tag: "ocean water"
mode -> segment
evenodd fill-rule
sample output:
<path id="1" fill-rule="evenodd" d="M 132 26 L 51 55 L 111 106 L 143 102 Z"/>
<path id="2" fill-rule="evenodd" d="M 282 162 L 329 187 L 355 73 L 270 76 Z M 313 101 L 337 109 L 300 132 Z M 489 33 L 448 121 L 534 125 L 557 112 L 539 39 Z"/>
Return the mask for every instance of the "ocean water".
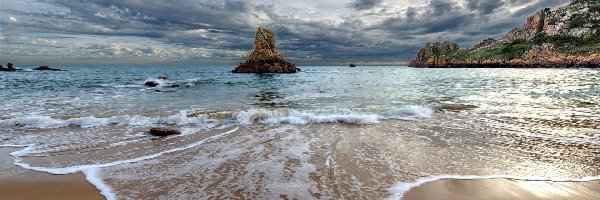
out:
<path id="1" fill-rule="evenodd" d="M 600 174 L 600 69 L 418 69 L 403 67 L 301 67 L 304 72 L 293 74 L 233 74 L 230 67 L 64 67 L 69 71 L 0 73 L 0 147 L 23 147 L 12 154 L 15 164 L 24 168 L 56 174 L 83 173 L 109 199 L 139 199 L 240 198 L 263 199 L 286 198 L 309 199 L 399 199 L 405 191 L 423 182 L 446 178 L 481 178 L 500 177 L 528 180 L 583 181 L 599 179 Z M 179 128 L 183 134 L 162 138 L 150 136 L 145 132 L 156 126 Z M 142 86 L 148 80 L 160 81 L 160 86 L 153 88 Z M 159 76 L 168 76 L 169 80 L 155 80 Z"/>

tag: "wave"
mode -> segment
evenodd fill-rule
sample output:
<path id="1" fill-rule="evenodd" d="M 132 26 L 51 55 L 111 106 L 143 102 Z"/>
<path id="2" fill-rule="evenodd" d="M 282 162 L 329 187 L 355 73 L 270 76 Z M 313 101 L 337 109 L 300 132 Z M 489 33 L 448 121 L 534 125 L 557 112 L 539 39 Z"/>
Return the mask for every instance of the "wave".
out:
<path id="1" fill-rule="evenodd" d="M 433 182 L 446 179 L 465 180 L 497 179 L 506 179 L 526 181 L 540 181 L 563 182 L 584 182 L 591 181 L 600 180 L 600 176 L 592 176 L 580 178 L 559 178 L 537 177 L 524 177 L 520 176 L 500 175 L 485 175 L 481 176 L 471 175 L 437 175 L 429 177 L 420 178 L 412 182 L 402 182 L 394 184 L 389 190 L 393 195 L 387 199 L 394 200 L 398 200 L 402 199 L 405 193 L 411 189 L 427 183 Z"/>
<path id="2" fill-rule="evenodd" d="M 388 109 L 334 109 L 322 110 L 302 111 L 291 109 L 268 110 L 264 109 L 251 109 L 243 111 L 189 112 L 191 111 L 182 111 L 177 114 L 166 116 L 158 116 L 154 117 L 135 115 L 114 116 L 105 118 L 91 117 L 84 117 L 65 119 L 58 119 L 47 116 L 37 116 L 19 117 L 0 120 L 0 127 L 7 128 L 56 128 L 74 126 L 85 128 L 113 125 L 126 126 L 180 125 L 200 124 L 213 123 L 231 123 L 243 125 L 256 124 L 265 124 L 269 125 L 280 124 L 288 124 L 299 125 L 325 123 L 341 123 L 365 125 L 378 123 L 382 120 L 392 119 L 409 120 L 413 120 L 430 117 L 434 111 L 430 108 L 419 106 L 405 106 L 400 108 Z"/>
<path id="3" fill-rule="evenodd" d="M 176 84 L 179 84 L 186 87 L 192 87 L 198 85 L 202 85 L 211 84 L 217 82 L 217 80 L 215 79 L 196 78 L 195 78 L 191 79 L 188 79 L 180 81 L 175 81 Z"/>

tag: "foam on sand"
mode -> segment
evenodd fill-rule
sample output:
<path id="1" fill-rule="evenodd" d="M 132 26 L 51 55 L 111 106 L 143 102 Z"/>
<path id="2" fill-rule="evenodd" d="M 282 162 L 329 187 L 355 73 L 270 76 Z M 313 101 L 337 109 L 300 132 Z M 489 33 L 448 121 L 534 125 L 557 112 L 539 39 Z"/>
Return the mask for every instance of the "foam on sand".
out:
<path id="1" fill-rule="evenodd" d="M 153 154 L 130 159 L 111 162 L 109 163 L 93 164 L 72 166 L 51 168 L 52 167 L 36 167 L 24 162 L 23 161 L 22 157 L 34 151 L 36 145 L 26 145 L 26 148 L 9 154 L 14 158 L 14 164 L 22 168 L 42 172 L 59 175 L 70 174 L 79 172 L 83 172 L 85 174 L 88 181 L 101 191 L 101 194 L 110 200 L 117 199 L 116 195 L 108 185 L 101 180 L 101 170 L 102 168 L 134 163 L 155 158 L 167 154 L 182 151 L 193 148 L 202 144 L 222 138 L 238 130 L 238 127 L 231 130 L 218 134 L 196 142 L 182 147 L 167 150 Z M 11 147 L 15 146 L 24 147 L 21 145 L 3 145 L 7 147 L 11 146 Z"/>

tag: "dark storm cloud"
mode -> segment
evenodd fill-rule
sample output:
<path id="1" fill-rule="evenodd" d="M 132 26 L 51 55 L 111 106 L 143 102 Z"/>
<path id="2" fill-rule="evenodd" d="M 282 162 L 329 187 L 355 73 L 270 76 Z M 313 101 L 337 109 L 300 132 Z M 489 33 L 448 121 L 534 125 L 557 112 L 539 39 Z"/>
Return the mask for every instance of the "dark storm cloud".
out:
<path id="1" fill-rule="evenodd" d="M 474 19 L 469 12 L 461 8 L 459 8 L 457 2 L 442 0 L 431 0 L 426 8 L 419 13 L 412 7 L 408 8 L 404 16 L 400 16 L 386 19 L 380 25 L 371 28 L 379 29 L 383 29 L 403 35 L 410 34 L 427 34 L 461 29 L 463 25 L 472 24 Z"/>
<path id="2" fill-rule="evenodd" d="M 498 37 L 505 33 L 510 29 L 519 27 L 525 22 L 526 18 L 538 10 L 548 7 L 555 7 L 566 3 L 558 0 L 540 1 L 532 4 L 531 1 L 515 0 L 506 0 L 502 1 L 494 0 L 468 0 L 463 7 L 458 1 L 435 0 L 431 0 L 425 8 L 419 9 L 412 7 L 407 8 L 403 15 L 386 19 L 379 24 L 369 28 L 374 29 L 383 29 L 395 34 L 392 37 L 399 39 L 406 39 L 411 36 L 419 36 L 428 35 L 429 40 L 445 40 L 457 42 L 462 46 L 467 48 L 477 42 L 490 37 Z M 510 7 L 523 7 L 516 12 L 508 12 Z"/>
<path id="3" fill-rule="evenodd" d="M 374 7 L 381 3 L 384 0 L 354 0 L 354 1 L 350 3 L 350 6 L 355 9 L 360 10 L 369 9 Z"/>
<path id="4" fill-rule="evenodd" d="M 486 15 L 491 13 L 497 9 L 501 8 L 506 2 L 505 1 L 493 0 L 467 0 L 467 5 L 468 9 L 475 10 L 476 10 L 480 13 Z"/>
<path id="5" fill-rule="evenodd" d="M 402 9 L 384 4 L 384 0 L 354 0 L 349 3 L 342 3 L 341 7 L 348 10 L 339 21 L 328 20 L 318 15 L 306 14 L 301 17 L 296 16 L 299 10 L 284 10 L 274 2 L 243 1 L 239 0 L 207 1 L 172 0 L 168 1 L 150 0 L 126 0 L 118 1 L 102 0 L 52 1 L 38 1 L 45 5 L 57 7 L 56 11 L 35 12 L 24 10 L 13 10 L 1 8 L 4 16 L 16 16 L 17 22 L 4 19 L 1 21 L 3 44 L 10 43 L 7 38 L 25 33 L 30 35 L 43 34 L 78 35 L 100 38 L 144 38 L 144 41 L 153 41 L 159 44 L 172 45 L 182 51 L 164 52 L 157 48 L 151 48 L 152 44 L 143 44 L 137 47 L 119 46 L 112 44 L 89 45 L 89 49 L 96 49 L 95 55 L 108 55 L 127 54 L 136 55 L 159 54 L 167 56 L 180 56 L 193 57 L 199 50 L 184 52 L 188 48 L 194 49 L 198 48 L 205 49 L 198 58 L 212 56 L 216 59 L 238 59 L 231 51 L 251 51 L 256 25 L 271 28 L 275 32 L 279 50 L 296 62 L 319 63 L 338 63 L 349 60 L 377 61 L 388 60 L 409 60 L 427 40 L 450 40 L 460 42 L 462 46 L 467 46 L 487 37 L 493 37 L 519 26 L 524 22 L 527 16 L 544 7 L 554 7 L 566 3 L 559 0 L 530 1 L 522 0 L 479 1 L 471 0 L 461 3 L 455 0 L 430 0 L 418 5 L 407 5 Z M 57 42 L 19 38 L 20 43 L 31 45 L 46 46 L 59 44 L 64 47 L 65 42 Z M 516 12 L 509 12 L 508 9 L 517 6 L 524 7 Z M 21 49 L 25 47 L 15 46 L 12 49 Z"/>

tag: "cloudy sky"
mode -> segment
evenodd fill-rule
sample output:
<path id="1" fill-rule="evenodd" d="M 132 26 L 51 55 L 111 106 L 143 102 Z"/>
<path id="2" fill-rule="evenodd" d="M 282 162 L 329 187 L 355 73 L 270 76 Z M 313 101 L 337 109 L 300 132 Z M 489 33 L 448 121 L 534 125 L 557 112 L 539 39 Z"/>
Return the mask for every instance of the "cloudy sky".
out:
<path id="1" fill-rule="evenodd" d="M 231 65 L 244 61 L 243 55 L 252 49 L 254 33 L 259 26 L 271 29 L 275 32 L 278 49 L 290 60 L 300 65 L 318 65 L 358 63 L 372 63 L 401 64 L 411 59 L 426 41 L 448 40 L 457 42 L 463 47 L 467 47 L 487 37 L 497 37 L 512 28 L 519 27 L 529 15 L 540 9 L 547 7 L 554 9 L 567 4 L 568 0 L 317 0 L 97 0 L 1 0 L 0 5 L 0 63 L 14 62 L 23 65 L 190 65 L 216 64 Z"/>

